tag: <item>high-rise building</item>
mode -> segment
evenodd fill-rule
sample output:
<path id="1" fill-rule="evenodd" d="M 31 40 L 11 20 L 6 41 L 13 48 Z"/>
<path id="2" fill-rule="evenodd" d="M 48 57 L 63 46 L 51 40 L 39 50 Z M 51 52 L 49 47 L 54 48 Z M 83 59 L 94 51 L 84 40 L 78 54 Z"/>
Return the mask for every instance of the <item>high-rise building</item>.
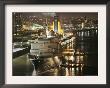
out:
<path id="1" fill-rule="evenodd" d="M 54 31 L 55 33 L 58 32 L 58 16 L 54 16 Z"/>
<path id="2" fill-rule="evenodd" d="M 13 15 L 13 23 L 12 21 L 13 25 L 13 33 L 16 34 L 17 34 L 17 31 L 20 30 L 21 30 L 22 26 L 22 14 L 20 13 L 13 13 L 12 17 Z"/>

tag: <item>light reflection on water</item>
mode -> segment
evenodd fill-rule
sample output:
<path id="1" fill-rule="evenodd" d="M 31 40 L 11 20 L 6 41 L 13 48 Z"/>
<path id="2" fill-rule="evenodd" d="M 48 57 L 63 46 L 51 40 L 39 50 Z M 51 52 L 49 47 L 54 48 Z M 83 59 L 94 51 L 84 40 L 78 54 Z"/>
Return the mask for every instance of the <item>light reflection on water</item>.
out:
<path id="1" fill-rule="evenodd" d="M 36 68 L 36 73 L 39 72 L 38 76 L 39 75 L 47 75 L 47 74 L 51 76 L 51 75 L 64 76 L 62 75 L 67 76 L 83 75 L 82 74 L 82 69 L 84 65 L 84 56 L 76 56 L 76 57 L 73 55 L 69 55 L 63 54 L 63 58 L 61 58 L 58 56 L 49 57 L 45 58 L 40 58 L 43 59 L 43 64 L 38 63 L 40 64 L 38 68 L 37 70 Z M 35 69 L 33 70 L 34 72 L 32 73 L 35 73 Z M 61 71 L 63 72 L 60 72 Z"/>

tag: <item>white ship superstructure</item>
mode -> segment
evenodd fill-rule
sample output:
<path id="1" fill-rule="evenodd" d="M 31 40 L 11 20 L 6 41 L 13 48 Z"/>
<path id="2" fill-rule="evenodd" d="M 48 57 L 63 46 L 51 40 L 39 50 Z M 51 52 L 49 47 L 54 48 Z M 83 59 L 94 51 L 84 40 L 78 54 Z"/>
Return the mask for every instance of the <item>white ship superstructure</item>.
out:
<path id="1" fill-rule="evenodd" d="M 48 38 L 44 38 L 42 39 L 38 39 L 34 40 L 31 44 L 30 55 L 37 56 L 52 56 L 53 54 L 58 52 L 58 50 L 59 44 L 56 42 L 52 41 L 52 39 Z"/>

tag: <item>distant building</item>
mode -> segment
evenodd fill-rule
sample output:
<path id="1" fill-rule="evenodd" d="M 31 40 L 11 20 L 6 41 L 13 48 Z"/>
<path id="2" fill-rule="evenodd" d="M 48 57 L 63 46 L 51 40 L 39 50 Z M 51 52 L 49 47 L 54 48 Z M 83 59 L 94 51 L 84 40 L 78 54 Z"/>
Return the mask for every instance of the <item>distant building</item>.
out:
<path id="1" fill-rule="evenodd" d="M 58 32 L 58 16 L 54 16 L 54 31 L 55 33 Z"/>
<path id="2" fill-rule="evenodd" d="M 12 21 L 13 25 L 13 33 L 16 34 L 17 34 L 17 31 L 20 30 L 21 30 L 22 26 L 22 14 L 20 13 L 13 13 L 12 17 L 13 15 L 13 23 Z"/>

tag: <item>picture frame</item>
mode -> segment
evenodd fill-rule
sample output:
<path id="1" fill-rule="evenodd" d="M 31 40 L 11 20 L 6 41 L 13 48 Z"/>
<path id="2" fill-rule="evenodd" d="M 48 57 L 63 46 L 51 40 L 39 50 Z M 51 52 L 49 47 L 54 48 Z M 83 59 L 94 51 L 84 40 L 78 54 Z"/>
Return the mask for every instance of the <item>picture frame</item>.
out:
<path id="1" fill-rule="evenodd" d="M 110 78 L 109 80 L 110 76 L 108 74 L 110 74 L 109 67 L 110 67 L 109 62 L 109 56 L 110 58 L 109 53 L 109 31 L 108 29 L 110 28 L 109 24 L 110 20 L 108 19 L 110 19 L 109 14 L 110 16 L 110 5 L 109 1 L 108 3 L 104 1 L 97 1 L 93 0 L 95 1 L 92 0 L 87 2 L 87 1 L 76 0 L 74 1 L 71 0 L 70 2 L 65 0 L 66 1 L 55 1 L 47 0 L 49 1 L 44 1 L 40 0 L 42 1 L 28 0 L 29 1 L 22 0 L 18 1 L 16 0 L 10 1 L 12 0 L 7 0 L 3 1 L 0 1 L 0 48 L 1 46 L 0 53 L 0 87 L 5 88 L 25 88 L 23 87 L 30 88 L 34 88 L 38 87 L 39 88 L 58 87 L 71 88 L 75 87 L 78 88 L 82 87 L 87 88 L 89 87 L 90 88 L 98 87 L 103 88 L 109 88 L 110 86 Z M 41 84 L 43 85 L 39 84 L 34 85 L 32 84 L 7 84 L 9 85 L 5 84 L 5 60 L 6 62 L 5 57 L 6 57 L 5 54 L 5 47 L 6 49 L 5 44 L 5 6 L 8 5 L 16 5 L 16 4 L 20 5 L 21 4 L 38 4 L 36 5 L 40 4 L 44 4 L 43 5 L 47 4 L 51 5 L 52 4 L 60 4 L 58 5 L 63 4 L 63 5 L 78 4 L 105 4 L 107 7 L 107 33 L 106 37 L 107 45 L 106 52 L 107 50 L 106 56 L 107 54 L 106 58 L 107 57 L 107 75 L 106 80 L 107 80 L 106 84 Z"/>

